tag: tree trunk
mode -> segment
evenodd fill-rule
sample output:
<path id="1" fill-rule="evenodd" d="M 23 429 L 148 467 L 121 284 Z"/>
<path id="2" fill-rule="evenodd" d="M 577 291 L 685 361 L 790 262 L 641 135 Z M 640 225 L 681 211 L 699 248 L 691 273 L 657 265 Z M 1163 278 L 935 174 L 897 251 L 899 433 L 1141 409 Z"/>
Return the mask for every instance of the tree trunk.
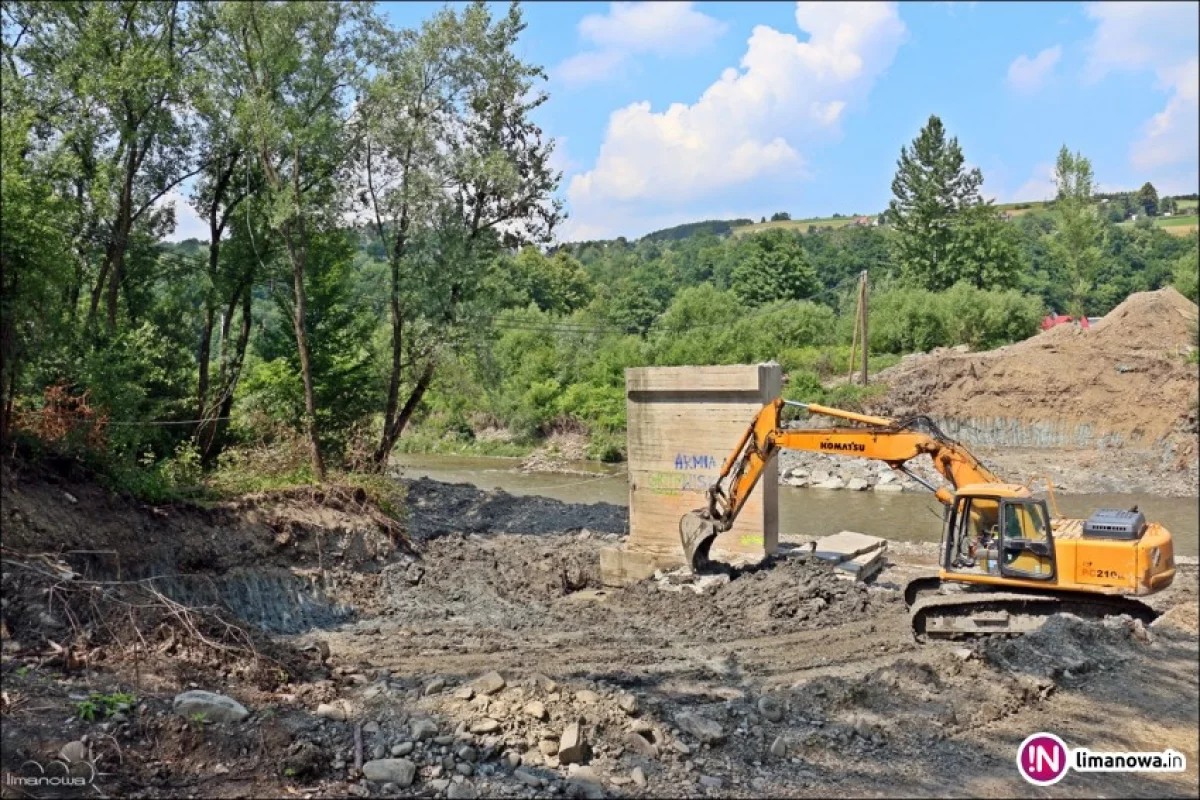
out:
<path id="1" fill-rule="evenodd" d="M 385 426 L 380 445 L 373 456 L 374 467 L 378 470 L 383 470 L 386 466 L 392 450 L 430 385 L 436 369 L 436 358 L 431 357 L 426 364 L 404 406 L 390 426 Z"/>
<path id="2" fill-rule="evenodd" d="M 208 434 L 202 446 L 202 458 L 204 465 L 208 466 L 215 462 L 225 446 L 225 435 L 229 425 L 228 417 L 231 415 L 234 397 L 252 328 L 252 280 L 248 279 L 243 283 L 241 298 L 241 322 L 237 340 L 232 355 L 227 361 L 223 359 L 220 376 L 221 402 L 216 417 L 208 430 Z M 228 342 L 228 320 L 232 319 L 232 307 L 239 298 L 234 298 L 227 320 L 225 337 Z"/>
<path id="3" fill-rule="evenodd" d="M 323 483 L 326 479 L 326 470 L 319 438 L 319 428 L 316 418 L 316 402 L 310 355 L 306 331 L 307 310 L 306 293 L 304 283 L 304 262 L 296 248 L 289 231 L 285 236 L 293 267 L 294 297 L 293 322 L 301 368 L 305 399 L 305 428 L 310 441 L 312 467 L 317 480 Z"/>

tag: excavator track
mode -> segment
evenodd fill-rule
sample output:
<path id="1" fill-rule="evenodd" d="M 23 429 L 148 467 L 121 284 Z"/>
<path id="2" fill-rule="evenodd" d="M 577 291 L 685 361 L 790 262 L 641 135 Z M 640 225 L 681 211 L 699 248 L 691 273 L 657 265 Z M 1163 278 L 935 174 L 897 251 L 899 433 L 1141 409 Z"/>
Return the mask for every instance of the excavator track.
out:
<path id="1" fill-rule="evenodd" d="M 985 592 L 965 591 L 954 594 L 929 596 L 917 599 L 909 611 L 914 635 L 920 641 L 935 638 L 950 638 L 989 635 L 1021 634 L 1038 630 L 1052 614 L 1065 612 L 1092 619 L 1125 614 L 1148 624 L 1157 617 L 1157 612 L 1140 601 L 1130 598 L 1080 595 L 1071 593 L 1053 594 L 1037 594 L 1018 592 Z"/>

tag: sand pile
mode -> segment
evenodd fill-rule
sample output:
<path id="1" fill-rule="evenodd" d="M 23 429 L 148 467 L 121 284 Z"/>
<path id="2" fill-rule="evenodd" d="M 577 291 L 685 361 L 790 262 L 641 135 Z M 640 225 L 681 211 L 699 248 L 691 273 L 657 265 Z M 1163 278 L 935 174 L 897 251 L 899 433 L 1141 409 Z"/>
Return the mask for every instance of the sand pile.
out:
<path id="1" fill-rule="evenodd" d="M 1186 356 L 1194 347 L 1198 307 L 1171 287 L 1156 291 L 1133 294 L 1087 331 L 1064 324 L 1012 345 L 986 352 L 968 353 L 941 350 L 910 358 L 879 375 L 892 389 L 873 410 L 892 416 L 923 414 L 962 420 L 1011 420 L 1020 423 L 1050 422 L 1080 439 L 1119 441 L 1126 445 L 1149 445 L 1175 433 L 1194 431 L 1198 368 Z"/>

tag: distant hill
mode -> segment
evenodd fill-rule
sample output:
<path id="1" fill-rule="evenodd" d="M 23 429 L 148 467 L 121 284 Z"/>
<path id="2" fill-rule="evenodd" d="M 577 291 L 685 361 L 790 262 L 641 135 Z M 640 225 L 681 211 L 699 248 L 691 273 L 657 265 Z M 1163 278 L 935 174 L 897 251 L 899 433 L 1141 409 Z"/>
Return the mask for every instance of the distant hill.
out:
<path id="1" fill-rule="evenodd" d="M 675 241 L 687 238 L 703 232 L 708 232 L 718 236 L 724 236 L 729 235 L 734 227 L 752 224 L 753 220 L 744 218 L 729 220 L 711 220 L 689 223 L 655 231 L 645 235 L 643 239 L 651 241 Z"/>

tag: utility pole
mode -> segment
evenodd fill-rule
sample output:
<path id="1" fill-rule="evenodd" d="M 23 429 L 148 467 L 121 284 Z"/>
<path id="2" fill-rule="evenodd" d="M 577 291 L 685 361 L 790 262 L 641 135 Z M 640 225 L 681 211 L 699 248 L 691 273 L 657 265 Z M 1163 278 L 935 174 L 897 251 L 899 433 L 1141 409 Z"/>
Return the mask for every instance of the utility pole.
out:
<path id="1" fill-rule="evenodd" d="M 866 386 L 868 382 L 868 280 L 867 271 L 863 270 L 860 275 L 860 321 L 862 352 L 861 377 L 861 385 Z"/>

